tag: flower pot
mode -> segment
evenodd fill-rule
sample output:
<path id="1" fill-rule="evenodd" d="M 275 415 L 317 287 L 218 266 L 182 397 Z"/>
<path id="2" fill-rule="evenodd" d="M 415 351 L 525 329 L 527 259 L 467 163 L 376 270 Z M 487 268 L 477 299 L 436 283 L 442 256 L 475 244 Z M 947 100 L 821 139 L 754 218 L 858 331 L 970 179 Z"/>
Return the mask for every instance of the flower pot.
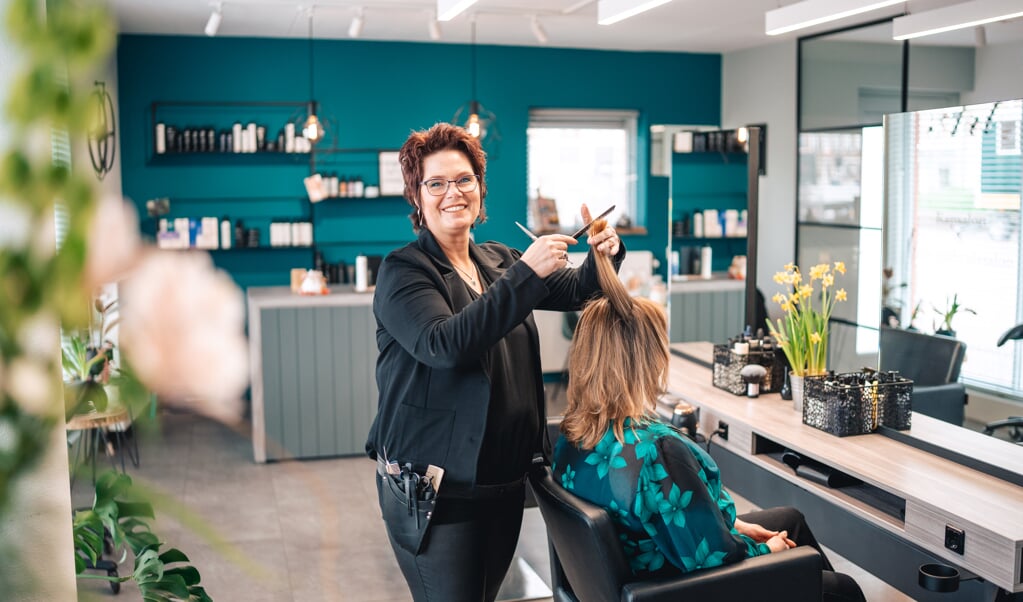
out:
<path id="1" fill-rule="evenodd" d="M 790 372 L 790 386 L 794 410 L 801 413 L 803 408 L 803 393 L 804 377 Z"/>

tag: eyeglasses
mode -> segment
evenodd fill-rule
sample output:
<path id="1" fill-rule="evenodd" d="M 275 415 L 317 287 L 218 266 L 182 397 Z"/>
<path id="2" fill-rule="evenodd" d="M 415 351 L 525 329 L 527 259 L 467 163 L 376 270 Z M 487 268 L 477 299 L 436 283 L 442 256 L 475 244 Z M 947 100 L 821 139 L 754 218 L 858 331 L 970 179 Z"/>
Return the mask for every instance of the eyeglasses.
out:
<path id="1" fill-rule="evenodd" d="M 442 196 L 446 194 L 451 184 L 454 183 L 457 190 L 463 193 L 468 193 L 474 191 L 478 187 L 479 176 L 475 174 L 470 174 L 461 176 L 454 180 L 449 180 L 442 178 L 431 178 L 420 183 L 425 186 L 428 193 L 434 196 Z"/>

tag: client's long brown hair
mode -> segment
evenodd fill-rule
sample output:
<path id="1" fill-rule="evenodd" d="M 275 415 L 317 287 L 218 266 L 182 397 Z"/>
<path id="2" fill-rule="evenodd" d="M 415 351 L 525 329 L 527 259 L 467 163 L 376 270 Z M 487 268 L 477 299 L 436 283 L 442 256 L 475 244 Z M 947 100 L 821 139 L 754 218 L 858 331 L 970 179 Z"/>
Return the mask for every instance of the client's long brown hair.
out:
<path id="1" fill-rule="evenodd" d="M 569 441 L 583 448 L 594 448 L 612 425 L 617 440 L 624 441 L 624 419 L 640 420 L 653 407 L 658 396 L 665 390 L 669 357 L 666 316 L 662 305 L 648 299 L 631 297 L 619 278 L 609 258 L 601 253 L 593 253 L 597 268 L 598 279 L 605 295 L 589 302 L 583 310 L 575 331 L 569 357 L 568 403 L 561 429 Z M 590 236 L 598 233 L 606 227 L 605 220 L 599 220 L 590 227 Z"/>

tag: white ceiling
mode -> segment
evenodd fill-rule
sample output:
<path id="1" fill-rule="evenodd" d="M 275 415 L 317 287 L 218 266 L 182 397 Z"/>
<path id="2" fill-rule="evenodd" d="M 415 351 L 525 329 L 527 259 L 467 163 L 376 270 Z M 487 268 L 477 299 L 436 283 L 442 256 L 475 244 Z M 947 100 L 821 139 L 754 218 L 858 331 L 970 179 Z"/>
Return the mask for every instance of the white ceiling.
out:
<path id="1" fill-rule="evenodd" d="M 896 6 L 783 36 L 771 37 L 764 35 L 764 12 L 795 0 L 676 0 L 610 26 L 597 25 L 597 0 L 482 0 L 451 21 L 439 24 L 443 35 L 436 43 L 468 43 L 471 38 L 471 22 L 475 18 L 478 44 L 540 46 L 530 26 L 534 14 L 550 40 L 545 46 L 638 51 L 678 51 L 723 53 L 861 23 L 907 11 L 915 12 L 958 3 L 963 0 L 910 0 Z M 308 8 L 315 14 L 313 34 L 316 38 L 348 38 L 349 25 L 361 7 L 365 23 L 359 39 L 395 41 L 431 42 L 428 26 L 434 15 L 437 0 L 222 0 L 223 19 L 217 35 L 253 37 L 308 37 Z M 123 33 L 157 34 L 201 36 L 216 0 L 107 0 L 116 13 Z M 987 44 L 1023 40 L 1023 18 L 1011 22 L 986 25 Z M 973 45 L 975 37 L 973 29 L 924 38 L 930 43 Z"/>

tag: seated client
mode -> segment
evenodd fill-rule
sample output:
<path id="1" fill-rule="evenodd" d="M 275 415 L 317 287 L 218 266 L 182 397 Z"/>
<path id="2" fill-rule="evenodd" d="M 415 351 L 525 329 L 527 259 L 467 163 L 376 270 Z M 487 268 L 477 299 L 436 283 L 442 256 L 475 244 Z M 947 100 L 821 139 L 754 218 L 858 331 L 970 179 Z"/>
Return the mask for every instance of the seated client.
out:
<path id="1" fill-rule="evenodd" d="M 781 551 L 801 544 L 820 548 L 800 512 L 784 506 L 736 517 L 734 502 L 722 487 L 719 471 L 713 459 L 701 447 L 656 417 L 654 402 L 665 390 L 669 357 L 666 320 L 663 308 L 651 300 L 630 297 L 606 257 L 597 255 L 598 274 L 605 296 L 592 300 L 583 311 L 575 331 L 569 361 L 568 404 L 552 459 L 555 480 L 574 494 L 608 510 L 615 524 L 626 556 L 635 575 L 641 578 L 670 576 L 735 562 L 749 557 Z M 824 600 L 864 601 L 863 595 L 853 578 L 835 572 L 822 552 Z"/>

